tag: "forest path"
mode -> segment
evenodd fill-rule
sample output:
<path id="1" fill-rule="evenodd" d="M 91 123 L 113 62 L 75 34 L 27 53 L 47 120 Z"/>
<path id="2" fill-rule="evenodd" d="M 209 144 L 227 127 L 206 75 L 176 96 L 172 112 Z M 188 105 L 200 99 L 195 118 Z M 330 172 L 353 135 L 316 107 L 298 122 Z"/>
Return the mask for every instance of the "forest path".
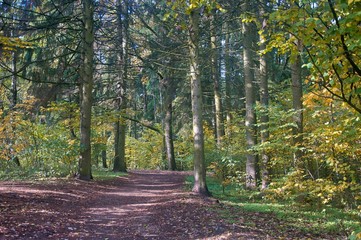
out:
<path id="1" fill-rule="evenodd" d="M 155 171 L 135 171 L 124 177 L 119 177 L 110 181 L 98 181 L 86 182 L 78 180 L 61 180 L 33 182 L 0 182 L 0 239 L 103 239 L 168 239 L 279 239 L 279 237 L 292 238 L 297 232 L 283 230 L 279 232 L 280 223 L 269 214 L 246 213 L 230 206 L 224 205 L 205 199 L 186 191 L 184 187 L 184 179 L 187 173 L 181 172 Z"/>
<path id="2" fill-rule="evenodd" d="M 110 181 L 100 181 L 86 182 L 78 180 L 59 180 L 43 182 L 0 182 L 0 239 L 155 239 L 239 239 L 243 237 L 250 239 L 260 234 L 247 229 L 240 230 L 234 225 L 225 223 L 211 208 L 220 204 L 201 198 L 184 190 L 184 179 L 187 173 L 162 171 L 135 171 L 124 177 L 119 177 Z"/>

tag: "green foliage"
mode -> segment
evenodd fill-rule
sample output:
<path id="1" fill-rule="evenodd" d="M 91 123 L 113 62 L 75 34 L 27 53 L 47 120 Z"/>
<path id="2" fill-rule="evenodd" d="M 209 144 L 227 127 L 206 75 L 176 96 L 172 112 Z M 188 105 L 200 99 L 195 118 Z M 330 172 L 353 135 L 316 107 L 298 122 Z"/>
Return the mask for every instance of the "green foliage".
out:
<path id="1" fill-rule="evenodd" d="M 327 98 L 318 97 L 312 94 L 306 94 L 304 103 L 308 108 L 304 111 L 305 121 L 302 149 L 304 154 L 302 164 L 296 168 L 292 161 L 292 155 L 296 149 L 292 144 L 292 111 L 287 112 L 274 107 L 270 107 L 270 138 L 268 143 L 259 145 L 253 150 L 258 152 L 267 151 L 271 157 L 270 165 L 273 179 L 270 189 L 266 191 L 268 198 L 276 200 L 292 200 L 301 205 L 306 205 L 321 209 L 326 205 L 330 205 L 343 208 L 350 208 L 354 209 L 361 205 L 360 186 L 360 150 L 357 143 L 361 142 L 360 135 L 361 124 L 360 117 L 352 113 L 340 102 Z M 335 113 L 333 109 L 338 109 Z"/>
<path id="2" fill-rule="evenodd" d="M 356 229 L 358 230 L 353 231 L 349 237 L 349 240 L 357 240 L 361 239 L 361 228 Z"/>
<path id="3" fill-rule="evenodd" d="M 268 46 L 268 51 L 276 47 L 280 54 L 291 52 L 291 60 L 301 52 L 305 62 L 304 66 L 310 70 L 311 75 L 307 81 L 316 91 L 320 86 L 328 90 L 327 92 L 347 103 L 350 107 L 355 109 L 361 114 L 361 108 L 359 100 L 356 100 L 360 97 L 361 69 L 361 59 L 359 55 L 361 48 L 360 32 L 359 27 L 356 23 L 360 22 L 361 18 L 359 3 L 353 2 L 346 3 L 342 0 L 332 1 L 321 0 L 316 3 L 311 2 L 298 5 L 291 1 L 286 1 L 284 9 L 273 12 L 270 16 L 270 20 L 274 24 L 275 28 Z M 299 39 L 302 43 L 302 49 L 298 49 L 294 43 Z"/>
<path id="4" fill-rule="evenodd" d="M 142 136 L 138 139 L 133 138 L 129 136 L 126 141 L 126 153 L 128 167 L 132 169 L 165 169 L 165 163 L 163 159 L 163 136 L 160 134 L 150 129 L 144 129 Z"/>
<path id="5" fill-rule="evenodd" d="M 298 147 L 292 144 L 292 137 L 293 139 L 292 129 L 295 125 L 292 118 L 294 115 L 294 110 L 287 110 L 287 108 L 278 103 L 276 104 L 271 104 L 268 109 L 269 115 L 268 129 L 270 133 L 270 136 L 268 141 L 264 143 L 260 143 L 255 146 L 252 150 L 259 154 L 263 152 L 267 153 L 271 157 L 271 161 L 269 162 L 269 166 L 272 169 L 273 175 L 283 174 L 289 171 L 293 166 L 293 159 L 292 157 L 293 153 L 297 151 Z M 256 107 L 257 112 L 262 111 L 261 106 Z M 257 127 L 262 127 L 259 123 Z"/>
<path id="6" fill-rule="evenodd" d="M 129 168 L 134 169 L 165 169 L 167 164 L 165 159 L 164 153 L 163 136 L 157 132 L 147 128 L 145 128 L 141 137 L 137 139 L 130 137 L 127 138 L 126 145 L 126 154 Z M 177 169 L 182 170 L 193 170 L 193 154 L 192 131 L 189 126 L 185 125 L 178 134 L 174 141 L 175 155 L 176 159 Z M 205 127 L 205 145 L 207 158 L 207 164 L 211 163 L 211 158 L 215 158 L 214 151 L 215 153 L 214 139 L 212 131 L 210 128 Z"/>
<path id="7" fill-rule="evenodd" d="M 359 116 L 349 111 L 345 105 L 339 102 L 322 99 L 313 96 L 311 101 L 307 102 L 311 110 L 306 111 L 306 116 L 311 124 L 305 126 L 309 133 L 305 139 L 308 145 L 306 158 L 308 158 L 307 167 L 310 178 L 323 183 L 327 182 L 331 183 L 327 189 L 331 192 L 328 198 L 322 197 L 323 202 L 328 202 L 342 206 L 349 207 L 354 207 L 361 204 L 360 187 L 361 180 L 360 163 L 360 150 L 357 146 L 360 141 L 360 133 L 361 121 Z M 332 110 L 337 108 L 337 113 Z M 311 103 L 317 103 L 317 106 Z"/>
<path id="8" fill-rule="evenodd" d="M 230 185 L 232 180 L 233 180 L 240 175 L 238 171 L 234 170 L 237 169 L 239 164 L 238 162 L 234 162 L 232 158 L 226 157 L 222 157 L 220 159 L 222 160 L 218 161 L 213 161 L 208 167 L 208 169 L 212 171 L 217 179 L 218 179 L 222 187 L 222 191 L 224 195 L 225 191 L 225 188 L 229 185 Z"/>
<path id="9" fill-rule="evenodd" d="M 256 145 L 251 151 L 257 153 L 266 152 L 271 158 L 269 165 L 272 182 L 268 190 L 263 193 L 263 197 L 277 201 L 286 200 L 291 201 L 300 206 L 306 206 L 322 210 L 326 205 L 348 209 L 359 209 L 361 204 L 360 185 L 360 151 L 359 147 L 361 123 L 360 117 L 349 111 L 345 105 L 330 98 L 325 98 L 312 94 L 305 94 L 304 104 L 308 107 L 304 112 L 305 122 L 302 146 L 292 146 L 293 136 L 292 130 L 294 126 L 293 119 L 294 111 L 285 109 L 291 108 L 286 101 L 289 95 L 288 90 L 274 95 L 273 101 L 269 108 L 270 123 L 268 123 L 270 135 L 268 142 Z M 243 156 L 245 152 L 243 138 L 244 140 L 243 118 L 235 113 L 232 126 L 225 126 L 232 132 L 224 138 L 225 144 L 222 149 L 215 148 L 213 135 L 211 130 L 206 128 L 205 133 L 208 139 L 206 143 L 206 154 L 210 169 L 218 180 L 222 191 L 229 194 L 226 190 L 228 186 L 235 186 L 241 191 L 244 186 L 245 161 Z M 293 154 L 300 149 L 304 154 L 302 164 L 296 167 L 293 161 Z M 258 194 L 252 194 L 251 198 L 259 198 Z M 264 111 L 258 105 L 257 112 Z"/>
<path id="10" fill-rule="evenodd" d="M 208 176 L 207 181 L 207 185 L 214 196 L 225 204 L 229 204 L 240 207 L 240 211 L 243 211 L 259 213 L 268 213 L 277 218 L 287 227 L 299 230 L 306 233 L 320 234 L 324 233 L 329 234 L 342 232 L 344 234 L 349 236 L 354 239 L 361 229 L 360 228 L 360 219 L 358 211 L 351 210 L 343 211 L 339 209 L 330 207 L 325 207 L 321 209 L 317 209 L 306 207 L 298 204 L 291 199 L 288 201 L 278 201 L 276 204 L 265 197 L 266 195 L 239 189 L 236 185 L 228 185 L 227 188 L 226 194 L 224 194 L 219 180 L 214 177 Z M 193 177 L 188 177 L 187 179 L 188 183 L 193 181 Z"/>
<path id="11" fill-rule="evenodd" d="M 174 144 L 176 160 L 177 169 L 182 170 L 193 170 L 193 157 L 192 130 L 190 126 L 186 124 L 185 124 L 182 129 L 178 132 L 176 139 L 174 140 Z"/>
<path id="12" fill-rule="evenodd" d="M 1 148 L 1 159 L 2 165 L 6 166 L 4 172 L 12 172 L 14 169 L 13 164 L 7 163 L 11 157 L 15 157 L 19 159 L 21 167 L 26 174 L 32 174 L 38 177 L 59 176 L 65 176 L 76 172 L 77 160 L 79 148 L 79 141 L 71 135 L 69 130 L 74 128 L 78 121 L 68 118 L 69 114 L 78 114 L 74 109 L 74 105 L 64 103 L 54 104 L 49 108 L 43 111 L 45 115 L 39 115 L 35 116 L 27 115 L 28 107 L 33 105 L 34 100 L 28 100 L 22 104 L 18 104 L 15 108 L 16 110 L 5 115 L 0 119 L 2 128 L 0 130 L 4 133 L 0 140 L 4 143 Z"/>
<path id="13" fill-rule="evenodd" d="M 245 156 L 246 150 L 245 146 L 246 146 L 244 138 L 245 134 L 244 123 L 243 124 L 244 118 L 241 112 L 233 112 L 232 114 L 234 117 L 232 124 L 226 125 L 227 133 L 224 137 L 222 146 L 220 148 L 216 147 L 213 131 L 209 128 L 204 131 L 206 135 L 206 159 L 208 168 L 216 177 L 221 182 L 221 186 L 224 192 L 227 192 L 227 186 L 229 185 L 236 184 L 240 188 L 245 187 L 245 163 L 246 161 Z"/>

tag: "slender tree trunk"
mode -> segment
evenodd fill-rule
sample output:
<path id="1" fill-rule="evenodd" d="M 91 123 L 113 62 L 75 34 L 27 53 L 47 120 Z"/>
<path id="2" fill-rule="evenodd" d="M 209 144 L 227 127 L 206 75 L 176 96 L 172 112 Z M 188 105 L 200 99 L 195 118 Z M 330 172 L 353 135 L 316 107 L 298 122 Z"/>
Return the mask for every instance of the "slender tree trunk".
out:
<path id="1" fill-rule="evenodd" d="M 83 65 L 80 71 L 80 86 L 81 102 L 80 109 L 81 113 L 80 126 L 80 149 L 79 172 L 79 178 L 85 180 L 89 180 L 92 178 L 91 173 L 91 119 L 92 101 L 93 79 L 93 60 L 94 52 L 93 48 L 94 36 L 93 22 L 94 4 L 92 0 L 83 0 L 83 20 L 84 24 L 83 35 Z"/>
<path id="2" fill-rule="evenodd" d="M 293 98 L 293 108 L 295 112 L 293 118 L 296 125 L 293 129 L 293 142 L 294 146 L 298 147 L 294 154 L 294 166 L 298 168 L 301 164 L 302 152 L 300 149 L 303 141 L 302 133 L 303 135 L 303 111 L 302 96 L 303 98 L 302 81 L 301 67 L 302 65 L 301 58 L 298 53 L 296 57 L 291 63 L 292 92 Z M 297 41 L 298 50 L 300 51 L 302 47 L 300 42 Z"/>
<path id="3" fill-rule="evenodd" d="M 14 147 L 14 143 L 16 138 L 16 127 L 14 122 L 14 118 L 13 116 L 15 108 L 18 102 L 18 78 L 17 74 L 18 68 L 17 70 L 18 53 L 16 49 L 13 49 L 11 55 L 12 57 L 10 69 L 12 78 L 11 77 L 10 99 L 9 98 L 10 105 L 9 105 L 11 133 L 7 134 L 6 141 L 8 153 L 9 160 L 14 162 L 17 166 L 21 166 L 18 156 L 14 155 L 16 154 Z M 3 8 L 4 14 L 6 16 L 9 18 L 13 18 L 13 6 L 14 0 L 7 0 L 7 6 Z M 17 38 L 16 29 L 9 29 L 4 26 L 3 33 L 6 37 L 10 37 Z"/>
<path id="4" fill-rule="evenodd" d="M 21 164 L 18 156 L 15 155 L 15 151 L 14 147 L 13 147 L 16 136 L 16 126 L 15 126 L 13 117 L 12 112 L 15 108 L 18 102 L 18 89 L 17 85 L 18 81 L 17 72 L 17 62 L 18 54 L 16 50 L 12 53 L 13 58 L 12 59 L 12 71 L 11 92 L 10 110 L 11 110 L 10 114 L 11 114 L 11 120 L 12 136 L 14 136 L 9 138 L 9 154 L 10 160 L 12 160 L 19 168 Z"/>
<path id="5" fill-rule="evenodd" d="M 132 122 L 132 126 L 133 136 L 135 139 L 138 139 L 138 131 L 137 124 L 136 122 Z M 134 100 L 133 107 L 133 111 L 136 113 L 138 109 L 137 108 L 136 97 Z"/>
<path id="6" fill-rule="evenodd" d="M 102 159 L 102 164 L 103 168 L 108 168 L 107 161 L 107 152 L 104 148 L 101 153 Z"/>
<path id="7" fill-rule="evenodd" d="M 117 98 L 116 100 L 118 109 L 121 114 L 125 114 L 127 106 L 126 91 L 126 81 L 128 68 L 127 61 L 127 44 L 128 16 L 127 12 L 128 10 L 127 1 L 125 1 L 125 10 L 123 15 L 121 0 L 117 0 L 117 9 L 118 39 L 117 43 L 119 52 L 117 65 L 118 71 L 118 78 L 116 90 L 117 90 Z M 115 123 L 115 153 L 113 171 L 117 171 L 126 172 L 125 148 L 126 132 L 126 124 L 125 119 L 122 118 Z"/>
<path id="8" fill-rule="evenodd" d="M 222 141 L 223 136 L 224 138 L 225 133 L 224 128 L 223 117 L 222 102 L 220 90 L 219 75 L 219 71 L 217 42 L 217 37 L 216 25 L 217 27 L 216 18 L 216 12 L 214 11 L 213 10 L 211 24 L 210 23 L 211 40 L 211 73 L 214 86 L 214 93 L 215 115 L 216 137 L 217 146 L 221 148 Z"/>
<path id="9" fill-rule="evenodd" d="M 142 83 L 143 91 L 143 112 L 145 116 L 146 116 L 146 115 L 148 111 L 148 95 L 145 83 Z"/>
<path id="10" fill-rule="evenodd" d="M 260 120 L 261 128 L 260 126 L 261 136 L 261 143 L 264 144 L 268 142 L 269 138 L 269 101 L 268 80 L 267 69 L 268 69 L 267 65 L 268 61 L 268 53 L 260 55 L 260 70 L 259 68 L 260 76 L 260 93 L 261 113 Z M 261 159 L 262 163 L 261 165 L 262 189 L 266 189 L 268 187 L 270 180 L 269 166 L 270 156 L 266 151 L 262 151 L 261 155 Z M 263 16 L 265 12 L 264 8 L 267 1 L 265 1 L 264 5 L 261 9 L 262 25 L 262 30 L 265 31 L 267 26 L 267 19 Z M 264 50 L 266 46 L 266 41 L 262 35 L 260 35 L 260 51 Z"/>
<path id="11" fill-rule="evenodd" d="M 105 143 L 103 147 L 106 149 L 103 149 L 101 153 L 102 157 L 102 164 L 103 168 L 108 168 L 107 159 L 107 152 L 106 147 L 107 149 L 107 143 Z M 111 132 L 109 131 L 104 131 L 103 133 L 106 138 L 107 138 L 107 142 L 108 142 L 111 135 Z"/>
<path id="12" fill-rule="evenodd" d="M 199 62 L 199 32 L 200 10 L 199 8 L 193 10 L 190 14 L 190 37 L 189 41 L 190 63 L 191 89 L 191 96 L 193 120 L 193 129 L 194 151 L 194 182 L 193 191 L 199 194 L 204 195 L 209 195 L 209 193 L 206 182 L 206 171 L 204 151 L 204 139 L 202 117 L 203 104 L 202 103 L 202 93 L 200 77 Z"/>
<path id="13" fill-rule="evenodd" d="M 14 109 L 18 101 L 18 89 L 17 85 L 18 81 L 17 70 L 17 62 L 18 54 L 16 50 L 14 50 L 14 52 L 12 54 L 13 58 L 12 59 L 12 70 L 11 68 L 12 73 L 11 90 L 11 95 L 10 108 L 11 110 Z"/>
<path id="14" fill-rule="evenodd" d="M 125 131 L 126 129 L 125 120 L 121 119 L 122 120 L 118 120 L 115 124 L 115 137 L 114 141 L 115 153 L 113 167 L 113 171 L 118 172 L 126 172 L 125 150 Z"/>
<path id="15" fill-rule="evenodd" d="M 173 137 L 172 122 L 172 102 L 168 102 L 166 106 L 165 105 L 166 109 L 164 123 L 165 144 L 166 150 L 166 155 L 168 163 L 168 169 L 173 171 L 176 170 L 176 165 L 174 151 Z"/>
<path id="16" fill-rule="evenodd" d="M 168 78 L 164 78 L 163 80 L 162 78 L 162 84 L 164 91 L 164 107 L 163 105 L 165 115 L 164 118 L 164 137 L 167 162 L 168 162 L 168 169 L 173 171 L 176 170 L 176 165 L 174 151 L 173 134 L 172 121 L 173 109 L 172 105 L 173 99 L 173 95 L 175 91 L 175 82 Z"/>
<path id="17" fill-rule="evenodd" d="M 225 86 L 226 93 L 225 93 L 226 123 L 226 127 L 227 126 L 226 130 L 226 134 L 229 138 L 231 135 L 231 130 L 232 118 L 231 109 L 232 111 L 231 102 L 231 66 L 230 45 L 230 40 L 229 25 L 230 24 L 226 23 L 225 30 L 226 30 L 225 43 L 225 57 L 224 55 L 225 61 L 224 59 L 225 65 Z"/>
<path id="18" fill-rule="evenodd" d="M 249 150 L 253 148 L 256 144 L 256 128 L 255 99 L 255 84 L 254 73 L 253 52 L 252 45 L 254 26 L 253 28 L 253 23 L 247 22 L 243 22 L 243 50 L 244 72 L 245 86 L 246 108 L 246 116 L 245 121 L 246 135 L 247 149 Z M 247 160 L 246 163 L 246 189 L 255 189 L 257 186 L 257 156 L 249 151 L 246 155 Z M 250 3 L 249 1 L 245 4 L 247 5 L 246 10 L 250 11 Z"/>
<path id="19" fill-rule="evenodd" d="M 244 76 L 244 72 L 242 70 L 245 68 L 241 65 L 243 64 L 237 64 L 237 66 L 235 70 L 235 81 L 237 86 L 239 86 L 238 92 L 238 96 L 235 100 L 235 109 L 237 109 L 241 110 L 241 115 L 244 116 L 245 116 L 246 112 L 245 107 L 246 109 L 245 102 L 245 83 L 243 78 L 241 77 Z"/>

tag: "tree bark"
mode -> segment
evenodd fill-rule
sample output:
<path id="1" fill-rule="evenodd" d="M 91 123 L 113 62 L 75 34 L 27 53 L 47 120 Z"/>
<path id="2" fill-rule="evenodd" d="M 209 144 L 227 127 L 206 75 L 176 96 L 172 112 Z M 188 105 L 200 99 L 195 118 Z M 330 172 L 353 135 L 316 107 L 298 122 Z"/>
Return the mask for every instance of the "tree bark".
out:
<path id="1" fill-rule="evenodd" d="M 214 10 L 212 13 L 212 18 L 210 26 L 211 38 L 211 74 L 214 86 L 214 93 L 215 115 L 216 137 L 217 146 L 221 148 L 222 140 L 223 136 L 224 138 L 225 133 L 224 128 L 223 115 L 222 102 L 220 90 L 219 75 L 218 66 L 219 68 L 218 61 L 217 37 L 216 25 L 217 27 L 216 18 L 216 13 Z"/>
<path id="2" fill-rule="evenodd" d="M 165 147 L 166 157 L 168 164 L 168 169 L 173 171 L 176 170 L 176 165 L 174 152 L 173 133 L 172 123 L 173 109 L 172 103 L 173 101 L 173 97 L 175 90 L 175 83 L 169 78 L 166 78 L 162 79 L 162 84 L 164 91 L 164 107 L 163 105 L 165 117 L 164 118 L 164 135 Z"/>
<path id="3" fill-rule="evenodd" d="M 108 168 L 107 163 L 107 151 L 103 149 L 101 152 L 102 162 L 103 169 L 104 168 Z"/>
<path id="4" fill-rule="evenodd" d="M 246 108 L 245 126 L 246 134 L 247 150 L 251 150 L 255 146 L 257 141 L 256 136 L 256 128 L 255 99 L 255 85 L 254 72 L 253 53 L 252 44 L 254 27 L 252 22 L 243 22 L 243 48 L 244 74 L 245 86 Z M 246 163 L 246 189 L 255 189 L 257 186 L 257 156 L 249 151 L 246 155 L 247 160 Z M 247 5 L 246 10 L 250 12 L 250 3 L 249 1 L 245 4 Z"/>
<path id="5" fill-rule="evenodd" d="M 119 53 L 117 61 L 118 77 L 116 89 L 117 93 L 116 105 L 121 115 L 125 115 L 127 106 L 126 89 L 126 81 L 128 68 L 127 59 L 128 56 L 127 51 L 127 46 L 128 40 L 127 36 L 128 26 L 127 1 L 125 1 L 125 10 L 123 15 L 121 0 L 117 0 L 117 23 L 118 25 L 117 32 L 118 30 L 117 45 Z M 126 172 L 127 168 L 126 166 L 125 151 L 126 129 L 126 123 L 124 118 L 122 118 L 115 123 L 115 143 L 114 141 L 115 153 L 113 171 L 117 171 Z"/>
<path id="6" fill-rule="evenodd" d="M 18 54 L 16 49 L 12 54 L 12 64 L 11 68 L 12 74 L 11 88 L 10 90 L 11 94 L 10 109 L 13 112 L 18 102 L 18 89 L 17 64 Z M 15 150 L 13 146 L 15 141 L 16 135 L 16 127 L 14 123 L 13 114 L 14 113 L 10 113 L 11 115 L 11 123 L 12 133 L 13 139 L 11 136 L 9 139 L 9 157 L 19 168 L 21 165 L 20 160 L 18 156 L 15 155 Z"/>
<path id="7" fill-rule="evenodd" d="M 13 161 L 19 168 L 21 165 L 18 156 L 14 155 L 16 154 L 14 147 L 16 136 L 16 128 L 13 115 L 15 108 L 18 103 L 18 77 L 17 73 L 18 71 L 17 67 L 18 61 L 18 51 L 15 47 L 15 49 L 11 50 L 11 65 L 8 69 L 10 70 L 11 76 L 11 83 L 9 103 L 10 116 L 10 120 L 11 134 L 6 138 L 6 142 L 8 151 L 8 157 L 10 161 Z M 7 1 L 7 6 L 3 9 L 4 15 L 12 19 L 13 12 L 12 8 L 14 1 L 12 0 Z M 16 29 L 9 29 L 4 26 L 3 33 L 5 37 L 14 38 L 18 37 Z M 14 20 L 9 20 L 12 21 Z"/>
<path id="8" fill-rule="evenodd" d="M 12 73 L 11 90 L 10 89 L 11 93 L 10 109 L 13 110 L 15 107 L 18 101 L 18 84 L 17 67 L 17 63 L 18 55 L 17 50 L 13 50 L 15 51 L 12 54 L 12 64 L 11 69 Z"/>
<path id="9" fill-rule="evenodd" d="M 229 25 L 230 24 L 226 23 L 225 30 L 226 30 L 225 43 L 225 57 L 224 55 L 225 61 L 224 59 L 225 65 L 225 82 L 226 86 L 225 88 L 226 92 L 225 95 L 226 121 L 226 125 L 225 134 L 229 137 L 231 137 L 231 132 L 232 116 L 231 112 L 232 108 L 231 103 L 231 66 L 230 45 L 230 40 Z"/>
<path id="10" fill-rule="evenodd" d="M 126 168 L 125 153 L 125 135 L 126 125 L 123 123 L 126 122 L 122 119 L 123 120 L 118 120 L 115 124 L 115 137 L 114 141 L 115 153 L 113 167 L 113 171 L 116 172 L 126 172 Z"/>
<path id="11" fill-rule="evenodd" d="M 89 180 L 92 178 L 91 173 L 91 119 L 92 101 L 93 79 L 93 63 L 94 49 L 93 51 L 94 33 L 93 24 L 94 4 L 92 0 L 83 0 L 83 20 L 84 24 L 83 35 L 83 64 L 80 71 L 80 87 L 81 101 L 80 110 L 81 114 L 80 125 L 80 148 L 79 171 L 79 178 L 85 180 Z"/>
<path id="12" fill-rule="evenodd" d="M 166 154 L 168 165 L 168 169 L 173 171 L 176 170 L 176 165 L 174 151 L 173 135 L 172 124 L 172 102 L 170 102 L 165 106 L 166 108 L 164 123 L 164 127 Z"/>
<path id="13" fill-rule="evenodd" d="M 260 70 L 259 68 L 260 75 L 260 94 L 261 112 L 260 121 L 261 143 L 264 144 L 268 142 L 269 138 L 269 101 L 268 80 L 268 76 L 267 72 L 268 68 L 267 63 L 268 65 L 268 53 L 263 54 L 263 56 L 261 52 L 260 59 Z M 270 159 L 269 155 L 264 149 L 261 154 L 261 171 L 262 183 L 261 190 L 267 189 L 270 181 L 269 163 Z M 266 12 L 264 8 L 265 8 L 267 0 L 261 8 L 261 14 L 262 30 L 266 32 L 267 23 L 267 19 L 263 16 Z M 266 46 L 266 39 L 260 34 L 260 51 L 265 50 Z"/>
<path id="14" fill-rule="evenodd" d="M 195 9 L 190 12 L 190 37 L 189 42 L 190 64 L 191 89 L 191 93 L 193 128 L 194 152 L 194 181 L 193 192 L 197 193 L 201 195 L 210 195 L 207 187 L 206 180 L 206 171 L 204 151 L 204 138 L 202 118 L 203 103 L 202 102 L 202 93 L 199 68 L 199 31 L 200 11 L 199 7 Z"/>

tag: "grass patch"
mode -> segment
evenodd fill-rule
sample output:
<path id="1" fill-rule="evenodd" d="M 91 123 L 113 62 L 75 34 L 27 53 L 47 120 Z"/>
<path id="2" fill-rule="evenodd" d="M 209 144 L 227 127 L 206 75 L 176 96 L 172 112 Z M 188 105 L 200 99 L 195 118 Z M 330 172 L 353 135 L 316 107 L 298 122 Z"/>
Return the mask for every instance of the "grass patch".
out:
<path id="1" fill-rule="evenodd" d="M 234 185 L 227 185 L 224 193 L 221 185 L 219 181 L 213 177 L 209 176 L 207 178 L 207 185 L 209 190 L 215 198 L 219 199 L 223 204 L 234 206 L 245 212 L 252 213 L 256 213 L 269 214 L 281 221 L 286 228 L 296 229 L 304 233 L 319 234 L 331 234 L 335 233 L 349 236 L 350 239 L 355 239 L 356 234 L 361 232 L 361 218 L 360 213 L 356 210 L 345 210 L 329 207 L 327 206 L 322 209 L 313 209 L 309 207 L 300 206 L 292 202 L 272 202 L 263 198 L 262 193 L 255 191 L 248 191 L 238 188 Z M 218 213 L 224 218 L 233 221 L 232 214 L 226 209 Z M 186 185 L 192 186 L 193 182 L 193 177 L 191 176 L 186 179 Z M 252 225 L 252 221 L 246 223 Z"/>
<path id="2" fill-rule="evenodd" d="M 97 181 L 106 181 L 111 180 L 115 178 L 123 176 L 127 176 L 129 174 L 122 172 L 115 172 L 110 169 L 100 168 L 93 168 L 92 171 L 93 178 Z"/>
<path id="3" fill-rule="evenodd" d="M 191 191 L 194 183 L 194 179 L 193 176 L 186 176 L 185 180 L 184 187 L 186 191 Z"/>

